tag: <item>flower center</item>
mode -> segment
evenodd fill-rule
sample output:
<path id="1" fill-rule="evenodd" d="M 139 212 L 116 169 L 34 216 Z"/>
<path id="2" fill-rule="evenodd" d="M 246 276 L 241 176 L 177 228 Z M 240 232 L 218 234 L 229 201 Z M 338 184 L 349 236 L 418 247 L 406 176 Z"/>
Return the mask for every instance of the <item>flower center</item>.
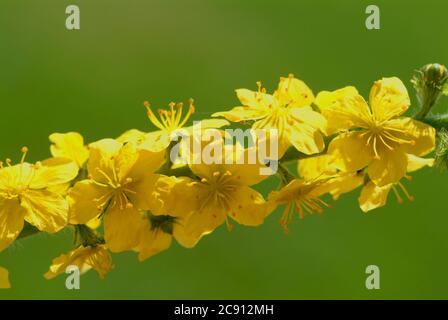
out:
<path id="1" fill-rule="evenodd" d="M 397 148 L 401 145 L 406 144 L 414 145 L 415 141 L 411 139 L 406 138 L 406 131 L 396 127 L 388 126 L 387 123 L 381 123 L 374 121 L 360 135 L 360 137 L 367 137 L 366 145 L 371 147 L 373 150 L 375 160 L 376 159 L 381 159 L 381 150 L 388 150 L 392 151 Z"/>
<path id="2" fill-rule="evenodd" d="M 12 165 L 12 161 L 9 158 L 5 160 L 6 168 L 1 160 L 0 162 L 0 170 L 9 170 L 8 179 L 5 186 L 0 190 L 0 193 L 4 198 L 11 199 L 19 198 L 18 197 L 29 189 L 29 185 L 31 181 L 34 177 L 35 172 L 33 169 L 32 173 L 27 176 L 24 176 L 24 167 L 25 161 L 28 151 L 28 147 L 22 147 L 21 151 L 22 155 L 19 166 L 18 173 L 15 169 L 15 166 Z M 39 162 L 34 165 L 35 170 L 41 166 Z"/>
<path id="3" fill-rule="evenodd" d="M 279 222 L 287 235 L 289 231 L 288 225 L 292 223 L 294 211 L 298 214 L 300 219 L 304 218 L 305 214 L 313 214 L 315 213 L 322 214 L 323 210 L 323 207 L 328 208 L 332 207 L 324 201 L 318 197 L 310 194 L 308 188 L 304 187 L 300 188 L 293 193 L 288 196 L 288 201 L 286 206 L 282 214 Z"/>
<path id="4" fill-rule="evenodd" d="M 112 172 L 108 174 L 103 170 L 97 167 L 96 170 L 99 173 L 106 179 L 106 183 L 99 182 L 92 179 L 95 184 L 108 189 L 103 195 L 93 200 L 98 203 L 97 209 L 103 212 L 110 206 L 120 205 L 119 206 L 122 211 L 126 208 L 132 208 L 133 206 L 129 196 L 135 194 L 136 192 L 130 188 L 129 184 L 133 183 L 133 179 L 129 177 L 120 180 L 117 174 L 115 167 L 111 165 Z"/>
<path id="5" fill-rule="evenodd" d="M 169 133 L 181 128 L 186 124 L 190 117 L 195 111 L 195 108 L 193 104 L 193 99 L 190 99 L 188 111 L 184 115 L 183 108 L 183 103 L 177 103 L 171 102 L 169 105 L 169 110 L 160 109 L 158 110 L 159 118 L 155 115 L 150 106 L 149 102 L 144 102 L 144 105 L 147 110 L 147 115 L 150 121 L 159 129 L 163 131 L 167 131 Z"/>
<path id="6" fill-rule="evenodd" d="M 215 171 L 210 178 L 202 178 L 201 180 L 202 184 L 206 186 L 209 192 L 209 198 L 217 201 L 223 205 L 228 210 L 228 204 L 231 200 L 232 194 L 235 190 L 237 184 L 235 180 L 237 179 L 230 171 L 226 171 L 224 174 L 219 171 Z"/>

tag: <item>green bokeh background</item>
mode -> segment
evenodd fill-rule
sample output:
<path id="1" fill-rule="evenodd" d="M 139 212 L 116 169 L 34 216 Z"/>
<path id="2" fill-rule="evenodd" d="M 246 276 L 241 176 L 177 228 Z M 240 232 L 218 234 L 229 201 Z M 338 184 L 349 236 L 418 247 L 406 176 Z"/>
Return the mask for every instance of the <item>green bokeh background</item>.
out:
<path id="1" fill-rule="evenodd" d="M 129 128 L 152 130 L 141 103 L 148 98 L 154 106 L 164 107 L 170 101 L 185 101 L 194 96 L 197 106 L 196 118 L 204 118 L 214 111 L 227 109 L 237 104 L 234 89 L 242 87 L 255 88 L 255 82 L 260 79 L 269 90 L 275 89 L 279 76 L 292 73 L 307 82 L 314 91 L 335 89 L 352 83 L 366 96 L 372 82 L 384 76 L 397 76 L 404 80 L 413 96 L 409 80 L 414 69 L 429 62 L 447 63 L 446 20 L 448 5 L 445 1 L 374 1 L 381 8 L 381 30 L 367 30 L 364 25 L 366 6 L 373 1 L 210 0 L 206 1 L 80 0 L 2 0 L 0 4 L 0 158 L 19 158 L 22 144 L 30 148 L 29 161 L 35 161 L 49 156 L 48 135 L 53 132 L 79 131 L 89 142 L 106 137 L 115 137 Z M 40 235 L 20 241 L 0 254 L 0 265 L 9 268 L 13 289 L 0 291 L 0 298 L 147 298 L 154 299 L 237 298 L 301 299 L 316 298 L 448 298 L 448 220 L 446 198 L 448 175 L 427 169 L 416 173 L 408 188 L 417 200 L 399 205 L 391 194 L 387 207 L 363 215 L 357 205 L 358 191 L 344 196 L 321 216 L 315 215 L 293 223 L 287 237 L 278 225 L 279 211 L 269 217 L 264 225 L 254 228 L 236 226 L 230 234 L 223 226 L 190 251 L 175 245 L 169 250 L 143 263 L 138 262 L 134 253 L 114 254 L 115 269 L 102 282 L 94 271 L 81 278 L 81 291 L 65 290 L 65 276 L 47 282 L 42 276 L 53 258 L 71 248 L 72 235 L 67 230 L 55 235 Z M 65 7 L 75 3 L 81 8 L 81 31 L 65 30 Z M 381 290 L 368 291 L 365 287 L 365 268 L 372 263 L 381 268 Z M 271 179 L 259 188 L 265 192 L 277 187 L 277 180 Z M 448 105 L 446 98 L 441 105 Z"/>

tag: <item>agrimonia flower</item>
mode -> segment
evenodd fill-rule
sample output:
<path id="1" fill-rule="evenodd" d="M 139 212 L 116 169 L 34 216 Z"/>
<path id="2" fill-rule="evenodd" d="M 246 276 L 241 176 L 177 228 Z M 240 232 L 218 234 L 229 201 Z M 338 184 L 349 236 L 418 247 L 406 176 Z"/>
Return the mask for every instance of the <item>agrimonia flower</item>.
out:
<path id="1" fill-rule="evenodd" d="M 65 198 L 60 194 L 50 188 L 65 183 L 75 178 L 78 172 L 78 167 L 74 162 L 63 159 L 50 160 L 41 163 L 31 164 L 24 161 L 29 150 L 23 146 L 22 151 L 23 155 L 19 164 L 13 165 L 10 159 L 6 160 L 5 164 L 0 162 L 0 251 L 4 249 L 14 241 L 22 230 L 25 221 L 42 231 L 53 233 L 62 229 L 67 223 L 69 205 Z"/>
<path id="2" fill-rule="evenodd" d="M 435 130 L 430 126 L 410 118 L 401 116 L 408 108 L 410 103 L 406 88 L 398 78 L 384 78 L 375 82 L 370 93 L 370 108 L 354 87 L 348 87 L 332 92 L 321 92 L 316 99 L 316 103 L 328 121 L 328 128 L 329 134 L 340 134 L 329 143 L 328 153 L 333 155 L 336 165 L 341 171 L 354 172 L 365 168 L 370 179 L 378 186 L 384 186 L 391 183 L 396 183 L 405 175 L 408 161 L 407 154 L 419 156 L 424 156 L 433 150 L 435 145 Z"/>
<path id="3" fill-rule="evenodd" d="M 231 229 L 230 218 L 243 225 L 252 226 L 260 225 L 264 220 L 267 214 L 267 209 L 263 196 L 250 186 L 260 183 L 269 176 L 260 174 L 260 168 L 265 166 L 259 163 L 247 164 L 238 160 L 234 162 L 225 160 L 218 164 L 189 164 L 191 170 L 197 178 L 195 179 L 184 177 L 174 184 L 170 194 L 174 198 L 166 199 L 165 203 L 173 203 L 167 211 L 176 216 L 184 215 L 182 221 L 183 226 L 175 236 L 178 242 L 187 247 L 193 247 L 203 236 L 208 234 L 224 223 Z M 224 156 L 233 159 L 247 158 L 248 149 L 243 150 L 231 148 L 233 152 L 221 152 Z M 186 205 L 175 205 L 179 202 Z"/>
<path id="4" fill-rule="evenodd" d="M 137 148 L 133 143 L 124 144 L 112 139 L 104 139 L 90 145 L 90 155 L 88 165 L 89 179 L 78 181 L 68 195 L 70 203 L 70 224 L 84 224 L 98 216 L 104 216 L 104 229 L 106 243 L 111 251 L 116 252 L 133 249 L 138 243 L 140 230 L 143 222 L 141 210 L 151 210 L 155 204 L 151 195 L 154 190 L 154 186 L 159 176 L 154 173 L 163 163 L 165 159 L 164 151 L 154 152 Z"/>
<path id="5" fill-rule="evenodd" d="M 306 84 L 290 75 L 288 78 L 281 78 L 278 88 L 273 95 L 267 94 L 260 82 L 257 83 L 258 87 L 258 91 L 252 91 L 245 89 L 240 89 L 236 90 L 237 97 L 243 105 L 235 107 L 230 111 L 216 113 L 212 116 L 219 117 L 224 117 L 230 121 L 235 122 L 240 122 L 254 120 L 253 129 L 277 129 L 279 138 L 279 153 L 282 155 L 291 144 L 298 150 L 306 154 L 314 154 L 322 151 L 324 147 L 323 135 L 326 127 L 326 119 L 319 113 L 314 111 L 311 106 L 313 102 L 314 98 L 313 94 Z"/>
<path id="6" fill-rule="evenodd" d="M 61 255 L 53 260 L 48 272 L 44 275 L 46 279 L 52 279 L 60 274 L 65 274 L 67 266 L 75 266 L 79 268 L 81 274 L 83 274 L 93 268 L 93 269 L 97 271 L 101 279 L 103 279 L 106 273 L 112 269 L 112 262 L 110 254 L 105 245 L 100 244 L 93 246 L 80 246 L 66 254 Z"/>
<path id="7" fill-rule="evenodd" d="M 134 129 L 127 131 L 117 138 L 118 141 L 123 142 L 132 142 L 140 146 L 141 148 L 153 151 L 159 151 L 167 149 L 171 142 L 172 141 L 177 138 L 176 134 L 187 135 L 191 135 L 193 131 L 193 126 L 186 126 L 190 118 L 195 111 L 193 99 L 190 99 L 186 113 L 183 103 L 179 103 L 171 102 L 168 109 L 158 109 L 157 113 L 154 112 L 149 102 L 145 101 L 144 105 L 147 111 L 147 116 L 150 121 L 158 130 L 147 133 Z M 206 119 L 206 120 L 197 121 L 203 129 L 212 128 L 218 128 L 230 124 L 226 121 L 221 119 Z"/>
<path id="8" fill-rule="evenodd" d="M 131 129 L 116 139 L 105 139 L 85 145 L 83 137 L 77 132 L 55 133 L 50 136 L 52 158 L 32 164 L 25 161 L 28 149 L 22 148 L 23 155 L 19 164 L 13 165 L 11 159 L 0 163 L 0 251 L 9 246 L 20 234 L 26 222 L 43 232 L 54 233 L 68 225 L 75 230 L 75 244 L 72 250 L 54 259 L 45 277 L 50 279 L 64 272 L 69 265 L 76 265 L 83 273 L 94 268 L 102 279 L 113 267 L 110 252 L 136 251 L 141 262 L 169 248 L 174 240 L 186 248 L 194 247 L 202 238 L 224 224 L 231 230 L 231 220 L 246 226 L 259 226 L 276 207 L 283 207 L 280 223 L 286 232 L 295 214 L 302 218 L 308 214 L 320 213 L 331 206 L 321 198 L 328 193 L 335 200 L 345 193 L 362 188 L 357 202 L 363 212 L 384 206 L 391 191 L 401 203 L 404 197 L 413 200 L 401 181 L 410 179 L 409 173 L 433 164 L 435 160 L 422 158 L 435 148 L 435 129 L 419 121 L 403 116 L 410 103 L 406 88 L 398 78 L 384 78 L 374 83 L 369 97 L 370 107 L 353 86 L 331 92 L 323 91 L 315 97 L 307 84 L 291 76 L 281 79 L 276 91 L 269 95 L 259 82 L 257 92 L 239 88 L 236 92 L 242 106 L 212 115 L 228 119 L 207 119 L 200 122 L 202 129 L 223 127 L 232 122 L 253 121 L 252 129 L 277 129 L 281 157 L 289 147 L 309 157 L 298 161 L 296 177 L 281 165 L 282 187 L 269 193 L 267 199 L 254 187 L 270 176 L 260 174 L 268 169 L 268 163 L 245 161 L 258 146 L 235 146 L 222 143 L 226 133 L 218 130 L 218 138 L 208 145 L 219 162 L 189 161 L 180 165 L 168 161 L 167 155 L 171 150 L 173 137 L 192 134 L 195 127 L 187 124 L 195 110 L 192 99 L 186 109 L 181 103 L 170 103 L 168 109 L 154 112 L 149 103 L 145 103 L 148 118 L 157 130 L 149 133 Z M 441 143 L 437 155 L 438 163 L 445 161 L 445 132 L 439 132 Z M 8 271 L 0 266 L 0 288 L 9 287 Z M 202 159 L 192 148 L 179 151 L 191 151 L 194 160 Z M 96 229 L 103 223 L 104 236 Z M 329 144 L 325 153 L 324 134 Z M 200 144 L 206 143 L 201 135 Z"/>

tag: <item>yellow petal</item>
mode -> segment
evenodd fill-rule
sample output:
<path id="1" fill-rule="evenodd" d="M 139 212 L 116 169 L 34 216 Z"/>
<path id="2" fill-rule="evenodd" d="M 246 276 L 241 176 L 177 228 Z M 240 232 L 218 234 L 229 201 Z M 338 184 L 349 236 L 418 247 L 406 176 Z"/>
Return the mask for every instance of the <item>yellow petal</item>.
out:
<path id="1" fill-rule="evenodd" d="M 130 129 L 119 136 L 116 140 L 121 143 L 126 143 L 130 142 L 135 144 L 138 145 L 142 143 L 144 141 L 146 133 L 136 129 Z"/>
<path id="2" fill-rule="evenodd" d="M 215 128 L 219 128 L 230 125 L 231 124 L 227 121 L 223 119 L 203 119 L 205 120 L 197 121 L 199 122 L 195 125 L 199 125 L 200 123 L 201 129 Z M 191 127 L 182 128 L 185 130 L 190 133 L 192 133 L 193 127 L 194 126 L 189 126 Z"/>
<path id="3" fill-rule="evenodd" d="M 42 231 L 50 233 L 55 233 L 65 227 L 68 221 L 68 212 L 69 208 L 67 200 L 63 196 L 47 190 L 32 190 L 30 189 L 22 194 L 21 201 L 22 206 L 28 210 L 25 216 L 25 220 Z"/>
<path id="4" fill-rule="evenodd" d="M 337 200 L 342 194 L 350 192 L 354 190 L 360 186 L 364 183 L 364 174 L 350 173 L 341 173 L 340 175 L 330 179 L 324 182 L 319 186 L 317 187 L 315 192 L 318 194 L 323 194 L 327 193 L 327 192 L 331 194 L 334 200 Z"/>
<path id="5" fill-rule="evenodd" d="M 239 106 L 235 107 L 229 111 L 225 112 L 218 112 L 213 114 L 212 117 L 223 117 L 230 121 L 234 122 L 238 122 L 252 120 L 257 120 L 261 119 L 265 117 L 270 113 L 273 108 L 277 107 L 277 100 L 271 95 L 264 93 L 260 92 L 256 92 L 245 89 L 236 90 L 237 95 L 243 106 Z"/>
<path id="6" fill-rule="evenodd" d="M 362 136 L 362 132 L 351 132 L 342 134 L 332 140 L 328 148 L 328 153 L 332 155 L 336 166 L 341 170 L 347 172 L 354 172 L 364 168 L 371 163 L 373 156 L 373 151 L 367 145 L 366 135 Z"/>
<path id="7" fill-rule="evenodd" d="M 245 186 L 239 186 L 234 192 L 230 204 L 230 210 L 229 215 L 236 221 L 240 224 L 245 225 L 252 226 L 256 226 L 262 224 L 267 214 L 267 209 L 265 201 L 262 195 L 249 187 Z"/>
<path id="8" fill-rule="evenodd" d="M 327 134 L 330 135 L 336 132 L 352 128 L 366 127 L 371 120 L 372 116 L 369 107 L 361 95 L 352 95 L 354 88 L 348 87 L 350 88 L 339 89 L 343 92 L 338 92 L 339 90 L 329 93 L 325 93 L 323 97 L 318 97 L 324 102 L 321 102 L 321 112 L 327 120 Z M 343 98 L 339 96 L 347 94 Z M 327 104 L 329 101 L 334 101 L 330 104 Z"/>
<path id="9" fill-rule="evenodd" d="M 11 286 L 9 280 L 9 274 L 8 270 L 2 267 L 0 267 L 0 289 L 7 289 L 11 288 Z"/>
<path id="10" fill-rule="evenodd" d="M 288 137 L 290 143 L 299 151 L 305 154 L 309 155 L 318 153 L 322 151 L 325 147 L 323 137 L 318 131 L 311 132 L 303 130 L 299 127 L 295 126 L 290 126 L 287 131 L 289 136 Z"/>
<path id="11" fill-rule="evenodd" d="M 321 111 L 328 108 L 340 108 L 343 103 L 344 103 L 344 99 L 352 97 L 359 95 L 357 89 L 352 86 L 348 86 L 331 92 L 329 91 L 323 91 L 319 92 L 314 102 L 318 106 Z"/>
<path id="12" fill-rule="evenodd" d="M 290 111 L 290 116 L 288 125 L 286 127 L 286 133 L 291 144 L 299 151 L 306 154 L 313 154 L 321 152 L 324 148 L 324 144 L 323 137 L 321 133 L 325 131 L 326 121 L 324 117 L 307 106 L 301 108 L 292 108 Z"/>
<path id="13" fill-rule="evenodd" d="M 179 228 L 175 229 L 174 236 L 177 241 L 184 247 L 191 248 L 197 244 L 202 237 L 213 232 L 216 228 L 224 223 L 226 219 L 226 214 L 220 206 L 212 201 L 207 203 L 202 210 L 193 212 L 185 221 L 183 228 Z"/>
<path id="14" fill-rule="evenodd" d="M 238 98 L 243 105 L 248 107 L 257 108 L 265 111 L 272 107 L 277 107 L 277 101 L 274 96 L 266 93 L 262 91 L 261 92 L 257 92 L 245 89 L 237 89 L 236 92 Z"/>
<path id="15" fill-rule="evenodd" d="M 77 266 L 80 270 L 82 275 L 93 267 L 97 271 L 101 279 L 103 279 L 106 273 L 112 269 L 112 260 L 110 254 L 104 245 L 98 245 L 94 247 L 87 247 L 81 246 L 71 251 L 67 254 L 61 255 L 53 260 L 48 272 L 43 276 L 47 279 L 52 279 L 60 274 L 65 274 L 66 268 L 71 265 Z"/>
<path id="16" fill-rule="evenodd" d="M 90 248 L 90 252 L 87 254 L 87 258 L 85 263 L 90 266 L 95 270 L 96 270 L 100 278 L 100 279 L 104 279 L 106 273 L 110 271 L 113 268 L 111 255 L 104 245 L 97 245 L 96 247 Z"/>
<path id="17" fill-rule="evenodd" d="M 131 203 L 139 209 L 153 211 L 157 210 L 160 206 L 160 204 L 156 197 L 157 187 L 158 181 L 160 177 L 158 174 L 147 173 L 134 182 L 130 183 L 125 187 L 132 192 L 129 192 L 128 196 L 131 201 Z"/>
<path id="18" fill-rule="evenodd" d="M 259 94 L 260 93 L 246 89 L 238 89 L 236 90 L 235 91 L 237 96 L 241 103 L 245 106 L 256 108 L 260 106 L 260 99 L 259 101 L 260 96 L 264 96 Z"/>
<path id="19" fill-rule="evenodd" d="M 301 178 L 307 181 L 311 181 L 320 178 L 324 178 L 332 176 L 336 174 L 337 170 L 336 166 L 333 163 L 333 159 L 331 155 L 327 154 L 323 155 L 302 159 L 298 161 L 298 172 Z"/>
<path id="20" fill-rule="evenodd" d="M 162 131 L 158 131 L 150 132 L 144 136 L 144 139 L 139 146 L 142 149 L 151 151 L 155 152 L 159 152 L 164 150 L 167 149 L 170 144 L 171 140 L 170 139 L 170 133 L 166 131 Z"/>
<path id="21" fill-rule="evenodd" d="M 75 184 L 75 186 L 69 191 L 68 200 L 70 205 L 69 218 L 69 222 L 72 224 L 84 224 L 98 216 L 110 203 L 109 202 L 112 196 L 112 189 L 99 186 L 90 180 L 84 180 Z"/>
<path id="22" fill-rule="evenodd" d="M 233 148 L 232 152 L 226 152 L 226 162 L 230 164 L 225 164 L 218 166 L 221 168 L 214 168 L 215 171 L 219 171 L 222 173 L 229 173 L 236 179 L 238 184 L 248 186 L 257 184 L 268 178 L 273 172 L 262 163 L 260 162 L 259 151 L 255 146 L 250 148 Z"/>
<path id="23" fill-rule="evenodd" d="M 407 168 L 408 163 L 408 159 L 406 153 L 402 150 L 399 149 L 395 150 L 389 150 L 385 148 L 380 152 L 381 158 L 379 159 L 374 159 L 370 164 L 368 168 L 368 173 L 370 178 L 376 185 L 380 186 L 384 186 L 391 183 L 397 183 L 401 178 L 405 176 Z"/>
<path id="24" fill-rule="evenodd" d="M 144 224 L 143 218 L 139 211 L 135 208 L 125 207 L 121 209 L 118 203 L 107 210 L 104 218 L 105 242 L 112 252 L 121 252 L 127 250 L 131 250 L 137 246 L 140 238 L 141 229 Z"/>
<path id="25" fill-rule="evenodd" d="M 88 164 L 88 171 L 90 176 L 96 181 L 107 184 L 108 180 L 106 176 L 110 177 L 114 177 L 115 164 L 114 160 L 117 155 L 122 147 L 121 143 L 115 140 L 111 139 L 104 139 L 90 144 L 90 152 Z"/>
<path id="26" fill-rule="evenodd" d="M 388 195 L 393 185 L 390 184 L 380 187 L 371 182 L 370 182 L 365 186 L 363 188 L 361 194 L 359 198 L 359 205 L 363 212 L 367 212 L 376 208 L 382 207 L 386 204 Z"/>
<path id="27" fill-rule="evenodd" d="M 410 104 L 409 96 L 406 87 L 399 78 L 395 77 L 384 78 L 375 82 L 371 89 L 369 100 L 374 115 L 377 120 L 382 121 L 390 119 L 403 113 L 407 110 Z"/>
<path id="28" fill-rule="evenodd" d="M 230 121 L 234 122 L 238 122 L 261 119 L 267 116 L 268 112 L 267 110 L 252 107 L 244 106 L 237 106 L 226 112 L 218 112 L 213 114 L 212 117 L 223 117 Z"/>
<path id="29" fill-rule="evenodd" d="M 418 157 L 414 155 L 408 154 L 407 157 L 408 157 L 407 172 L 413 172 L 418 170 L 426 166 L 431 167 L 434 165 L 434 159 L 432 158 L 424 158 Z"/>
<path id="30" fill-rule="evenodd" d="M 162 166 L 165 161 L 165 154 L 166 156 L 165 150 L 159 151 L 154 151 L 146 150 L 140 149 L 142 150 L 138 150 L 138 155 L 135 162 L 132 165 L 127 173 L 124 177 L 127 178 L 131 178 L 137 180 L 142 176 L 146 175 L 147 173 L 151 173 L 155 172 Z"/>
<path id="31" fill-rule="evenodd" d="M 33 178 L 30 183 L 30 188 L 39 189 L 64 184 L 76 178 L 78 174 L 79 169 L 77 164 L 73 161 L 67 158 L 53 158 L 43 161 L 43 165 L 35 169 L 35 173 Z"/>
<path id="32" fill-rule="evenodd" d="M 289 124 L 296 126 L 298 125 L 302 127 L 306 126 L 308 131 L 313 131 L 318 130 L 324 133 L 326 129 L 327 125 L 327 121 L 323 115 L 315 111 L 310 107 L 292 107 L 288 109 L 290 117 L 293 121 Z"/>
<path id="33" fill-rule="evenodd" d="M 279 84 L 278 88 L 274 96 L 279 100 L 281 105 L 287 105 L 293 107 L 297 107 L 310 106 L 314 99 L 313 93 L 309 87 L 302 81 L 291 76 L 287 77 L 282 77 Z"/>
<path id="34" fill-rule="evenodd" d="M 279 190 L 270 192 L 268 197 L 269 207 L 275 207 L 278 205 L 287 203 L 291 201 L 294 201 L 297 195 L 301 194 L 305 195 L 312 191 L 315 185 L 316 184 L 307 184 L 304 180 L 300 179 L 295 179 L 291 181 L 286 185 Z"/>
<path id="35" fill-rule="evenodd" d="M 77 167 L 82 167 L 89 157 L 89 153 L 88 148 L 84 146 L 84 142 L 83 138 L 79 133 L 73 132 L 63 134 L 59 133 L 55 133 L 51 134 L 49 138 L 52 143 L 50 149 L 53 157 L 61 157 L 70 159 L 74 161 L 79 166 Z"/>
<path id="36" fill-rule="evenodd" d="M 151 212 L 155 215 L 168 215 L 176 217 L 183 217 L 200 208 L 201 204 L 200 199 L 204 199 L 206 196 L 203 190 L 199 187 L 199 183 L 187 177 L 173 177 L 160 176 L 155 184 L 155 191 L 153 196 L 155 197 L 154 208 L 151 208 Z"/>
<path id="37" fill-rule="evenodd" d="M 141 238 L 137 250 L 139 253 L 139 261 L 143 261 L 151 257 L 160 252 L 168 249 L 171 245 L 172 239 L 172 235 L 168 234 L 161 230 L 155 229 L 151 229 L 151 227 L 148 223 L 143 229 Z"/>
<path id="38" fill-rule="evenodd" d="M 102 215 L 99 215 L 94 218 L 90 220 L 86 223 L 86 227 L 87 226 L 91 229 L 96 229 L 100 227 L 102 221 L 101 216 Z"/>
<path id="39" fill-rule="evenodd" d="M 0 171 L 0 189 L 15 189 L 20 186 L 27 186 L 30 181 L 34 176 L 35 172 L 35 166 L 25 162 L 25 163 L 12 166 L 3 167 Z"/>
<path id="40" fill-rule="evenodd" d="M 436 132 L 434 128 L 424 123 L 406 117 L 391 120 L 386 122 L 385 126 L 393 136 L 408 142 L 403 144 L 404 150 L 408 153 L 419 156 L 423 156 L 431 152 L 435 147 L 435 140 Z"/>
<path id="41" fill-rule="evenodd" d="M 136 145 L 133 143 L 126 143 L 119 150 L 114 158 L 114 169 L 116 173 L 117 179 L 119 181 L 123 181 L 129 174 L 129 172 L 136 162 L 139 156 Z"/>
<path id="42" fill-rule="evenodd" d="M 20 233 L 23 228 L 24 223 L 24 219 L 26 212 L 17 199 L 4 199 L 0 196 L 0 252 L 10 245 L 17 237 Z"/>

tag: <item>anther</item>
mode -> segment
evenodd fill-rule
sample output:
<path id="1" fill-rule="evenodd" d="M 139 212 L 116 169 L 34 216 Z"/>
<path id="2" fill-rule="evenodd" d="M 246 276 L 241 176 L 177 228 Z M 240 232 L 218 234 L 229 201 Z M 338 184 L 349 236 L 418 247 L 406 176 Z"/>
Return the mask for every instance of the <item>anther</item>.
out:
<path id="1" fill-rule="evenodd" d="M 192 98 L 190 98 L 189 101 L 189 111 L 190 113 L 194 113 L 195 111 L 194 103 L 194 99 Z"/>

